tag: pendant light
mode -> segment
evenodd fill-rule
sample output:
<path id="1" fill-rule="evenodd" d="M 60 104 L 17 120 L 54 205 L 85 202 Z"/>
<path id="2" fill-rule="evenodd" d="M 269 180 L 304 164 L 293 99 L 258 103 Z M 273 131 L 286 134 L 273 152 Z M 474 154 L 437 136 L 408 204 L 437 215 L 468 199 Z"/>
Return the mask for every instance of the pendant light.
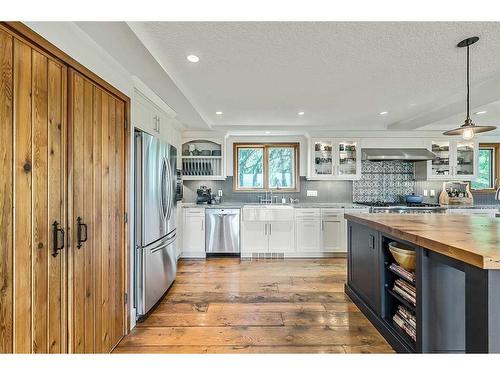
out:
<path id="1" fill-rule="evenodd" d="M 461 127 L 442 133 L 445 135 L 461 135 L 463 139 L 468 140 L 472 139 L 476 133 L 481 133 L 491 131 L 496 129 L 496 126 L 478 126 L 473 123 L 470 117 L 470 100 L 469 77 L 470 64 L 469 61 L 469 46 L 475 43 L 480 39 L 477 37 L 471 37 L 464 40 L 456 45 L 461 48 L 466 47 L 467 59 L 467 69 L 466 73 L 467 85 L 466 108 L 466 118 L 463 125 L 459 126 Z"/>

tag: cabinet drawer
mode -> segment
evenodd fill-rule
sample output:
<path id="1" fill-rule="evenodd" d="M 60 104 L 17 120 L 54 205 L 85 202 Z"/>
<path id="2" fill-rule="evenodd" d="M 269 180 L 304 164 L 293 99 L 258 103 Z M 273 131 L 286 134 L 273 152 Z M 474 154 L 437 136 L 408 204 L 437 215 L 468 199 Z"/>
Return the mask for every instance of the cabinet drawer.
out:
<path id="1" fill-rule="evenodd" d="M 204 216 L 205 214 L 205 209 L 203 208 L 184 208 L 184 212 L 185 216 Z"/>
<path id="2" fill-rule="evenodd" d="M 298 219 L 318 219 L 320 216 L 320 209 L 304 209 L 299 208 L 295 209 L 295 217 Z"/>
<path id="3" fill-rule="evenodd" d="M 344 214 L 343 213 L 339 213 L 337 214 L 323 214 L 322 216 L 322 220 L 327 221 L 340 221 L 344 218 Z"/>

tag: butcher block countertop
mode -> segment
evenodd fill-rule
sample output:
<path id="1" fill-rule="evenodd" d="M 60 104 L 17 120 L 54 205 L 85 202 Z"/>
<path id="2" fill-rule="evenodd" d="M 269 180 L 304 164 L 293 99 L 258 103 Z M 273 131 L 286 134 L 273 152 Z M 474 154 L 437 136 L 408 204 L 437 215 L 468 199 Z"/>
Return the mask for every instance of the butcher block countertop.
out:
<path id="1" fill-rule="evenodd" d="M 487 218 L 468 215 L 424 214 L 379 214 L 375 213 L 365 214 L 346 214 L 345 219 L 368 226 L 379 231 L 457 260 L 485 269 L 500 269 L 500 219 Z"/>

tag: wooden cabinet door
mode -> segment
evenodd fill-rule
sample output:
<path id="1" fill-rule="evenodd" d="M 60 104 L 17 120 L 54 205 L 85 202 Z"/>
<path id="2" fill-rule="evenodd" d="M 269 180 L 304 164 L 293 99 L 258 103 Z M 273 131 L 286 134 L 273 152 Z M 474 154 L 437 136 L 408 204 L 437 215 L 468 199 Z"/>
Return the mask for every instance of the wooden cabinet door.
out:
<path id="1" fill-rule="evenodd" d="M 125 248 L 124 207 L 125 191 L 124 158 L 125 140 L 124 136 L 125 112 L 125 103 L 76 72 L 71 71 L 69 96 L 70 108 L 70 180 L 70 209 L 71 247 L 69 264 L 70 280 L 70 352 L 79 353 L 109 353 L 123 336 L 125 331 Z"/>
<path id="2" fill-rule="evenodd" d="M 2 144 L 0 148 L 0 190 L 0 309 L 0 353 L 13 353 L 13 254 L 13 202 L 14 198 L 13 185 L 14 132 L 13 123 L 13 37 L 0 30 L 0 132 L 2 136 Z"/>
<path id="3" fill-rule="evenodd" d="M 53 223 L 57 221 L 57 229 L 64 227 L 65 207 L 64 201 L 65 181 L 65 113 L 66 69 L 63 65 L 0 29 L 0 92 L 0 116 L 2 139 L 0 155 L 0 177 L 2 181 L 0 190 L 0 280 L 1 284 L 0 303 L 0 351 L 20 353 L 60 353 L 66 351 L 65 310 L 65 264 L 66 248 L 55 251 L 54 247 L 64 247 L 64 239 L 60 231 L 53 232 Z"/>

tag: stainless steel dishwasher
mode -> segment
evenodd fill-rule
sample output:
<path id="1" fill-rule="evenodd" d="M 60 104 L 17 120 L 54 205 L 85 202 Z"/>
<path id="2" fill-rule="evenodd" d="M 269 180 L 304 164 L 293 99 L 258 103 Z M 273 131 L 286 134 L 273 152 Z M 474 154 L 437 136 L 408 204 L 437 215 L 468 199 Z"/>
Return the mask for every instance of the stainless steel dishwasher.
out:
<path id="1" fill-rule="evenodd" d="M 206 208 L 206 236 L 205 240 L 206 244 L 206 254 L 240 254 L 240 209 L 224 209 Z"/>

